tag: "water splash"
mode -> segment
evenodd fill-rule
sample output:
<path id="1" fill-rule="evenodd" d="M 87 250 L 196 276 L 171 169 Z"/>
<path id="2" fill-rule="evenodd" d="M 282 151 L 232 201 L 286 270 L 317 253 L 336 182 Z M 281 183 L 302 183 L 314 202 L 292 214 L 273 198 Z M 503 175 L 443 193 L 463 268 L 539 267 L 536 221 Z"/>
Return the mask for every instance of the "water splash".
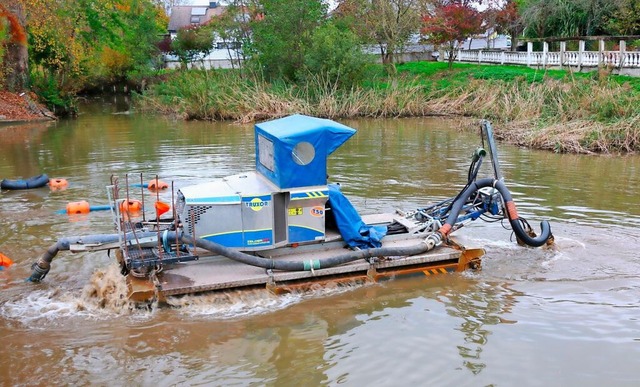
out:
<path id="1" fill-rule="evenodd" d="M 66 290 L 60 286 L 44 290 L 36 290 L 26 295 L 20 295 L 18 299 L 6 302 L 0 309 L 0 313 L 5 317 L 16 320 L 34 327 L 41 323 L 54 323 L 69 318 L 108 319 L 117 316 L 129 316 L 135 314 L 148 313 L 127 298 L 127 287 L 124 277 L 120 274 L 118 265 L 114 263 L 107 267 L 95 271 L 86 285 L 80 290 Z"/>
<path id="2" fill-rule="evenodd" d="M 43 290 L 37 290 L 6 303 L 0 307 L 0 314 L 5 317 L 29 325 L 34 328 L 63 322 L 70 318 L 78 318 L 98 320 L 111 319 L 115 317 L 142 318 L 151 318 L 155 312 L 166 306 L 187 316 L 226 319 L 269 313 L 283 309 L 308 299 L 337 295 L 367 285 L 363 281 L 355 280 L 338 282 L 334 281 L 312 284 L 304 288 L 288 289 L 285 294 L 275 294 L 265 289 L 236 290 L 222 291 L 172 297 L 168 297 L 164 303 L 137 303 L 128 299 L 128 287 L 117 262 L 95 271 L 88 282 L 82 289 L 74 291 L 65 290 L 61 287 Z"/>
<path id="3" fill-rule="evenodd" d="M 270 313 L 287 308 L 306 300 L 321 297 L 327 297 L 350 291 L 369 284 L 358 280 L 340 281 L 331 281 L 312 284 L 303 288 L 291 289 L 285 294 L 275 294 L 266 289 L 234 290 L 213 292 L 167 298 L 166 304 L 175 309 L 179 310 L 183 313 L 191 316 L 212 317 L 218 319 L 226 319 Z"/>

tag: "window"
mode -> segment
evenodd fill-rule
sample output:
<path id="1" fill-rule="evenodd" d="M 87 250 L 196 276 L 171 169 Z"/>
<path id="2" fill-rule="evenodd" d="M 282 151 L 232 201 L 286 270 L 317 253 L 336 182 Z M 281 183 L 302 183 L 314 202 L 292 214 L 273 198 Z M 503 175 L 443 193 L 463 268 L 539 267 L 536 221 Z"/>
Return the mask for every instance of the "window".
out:
<path id="1" fill-rule="evenodd" d="M 274 150 L 274 146 L 272 141 L 261 135 L 258 135 L 258 146 L 259 160 L 260 164 L 272 172 L 274 172 L 275 167 Z"/>
<path id="2" fill-rule="evenodd" d="M 315 150 L 312 144 L 308 142 L 299 142 L 294 148 L 292 152 L 292 157 L 295 163 L 302 166 L 306 165 L 312 162 L 315 156 Z"/>
<path id="3" fill-rule="evenodd" d="M 216 45 L 216 49 L 240 49 L 241 46 L 239 42 L 217 42 Z"/>
<path id="4" fill-rule="evenodd" d="M 199 7 L 193 7 L 191 10 L 191 16 L 202 16 L 206 15 L 207 8 Z"/>

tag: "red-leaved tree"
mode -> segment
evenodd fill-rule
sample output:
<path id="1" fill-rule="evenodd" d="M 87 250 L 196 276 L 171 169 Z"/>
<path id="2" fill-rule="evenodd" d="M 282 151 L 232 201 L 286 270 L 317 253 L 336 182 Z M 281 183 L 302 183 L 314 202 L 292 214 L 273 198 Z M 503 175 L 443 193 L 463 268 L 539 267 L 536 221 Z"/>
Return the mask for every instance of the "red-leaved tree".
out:
<path id="1" fill-rule="evenodd" d="M 467 37 L 482 32 L 482 17 L 481 13 L 470 5 L 467 1 L 459 0 L 439 1 L 429 14 L 423 17 L 423 26 L 421 30 L 422 34 L 425 35 L 427 40 L 435 46 L 444 48 L 448 53 L 448 59 L 450 69 L 456 57 L 458 46 L 463 43 Z"/>
<path id="2" fill-rule="evenodd" d="M 518 40 L 524 29 L 524 24 L 520 15 L 518 7 L 518 3 L 514 0 L 507 0 L 503 8 L 497 11 L 496 25 L 498 32 L 510 34 L 512 41 L 511 51 L 514 51 L 517 46 Z"/>

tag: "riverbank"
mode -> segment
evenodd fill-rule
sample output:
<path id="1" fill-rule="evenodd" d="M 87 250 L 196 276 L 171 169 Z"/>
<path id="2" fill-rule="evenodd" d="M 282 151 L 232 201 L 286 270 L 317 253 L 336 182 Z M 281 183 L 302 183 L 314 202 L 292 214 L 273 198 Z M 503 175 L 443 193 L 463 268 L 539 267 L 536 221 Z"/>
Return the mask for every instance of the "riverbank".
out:
<path id="1" fill-rule="evenodd" d="M 372 66 L 365 82 L 360 87 L 342 90 L 321 79 L 302 85 L 270 83 L 260 79 L 242 77 L 233 71 L 219 70 L 177 72 L 160 83 L 152 85 L 137 100 L 138 109 L 174 116 L 181 119 L 253 121 L 273 118 L 295 113 L 331 118 L 436 116 L 449 115 L 491 119 L 501 140 L 524 146 L 568 153 L 631 153 L 640 151 L 640 79 L 613 75 L 603 72 L 587 74 L 555 70 L 540 70 L 515 66 L 483 66 L 457 63 L 451 71 L 444 62 L 412 62 L 398 65 L 398 74 L 392 77 L 385 75 L 381 66 Z"/>
<path id="2" fill-rule="evenodd" d="M 57 118 L 47 109 L 42 105 L 37 102 L 37 97 L 29 92 L 21 95 L 4 91 L 0 91 L 0 123 L 5 122 L 37 121 L 44 120 L 53 120 Z"/>

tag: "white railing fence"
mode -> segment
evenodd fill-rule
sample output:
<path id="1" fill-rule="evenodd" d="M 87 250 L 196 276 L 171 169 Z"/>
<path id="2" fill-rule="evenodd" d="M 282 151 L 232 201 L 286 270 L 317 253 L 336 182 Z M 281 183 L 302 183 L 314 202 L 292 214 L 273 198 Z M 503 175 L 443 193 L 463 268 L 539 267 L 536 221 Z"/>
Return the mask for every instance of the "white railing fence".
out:
<path id="1" fill-rule="evenodd" d="M 534 67 L 557 68 L 570 68 L 587 71 L 603 67 L 608 67 L 620 73 L 640 76 L 640 51 L 626 51 L 626 41 L 622 40 L 618 44 L 619 49 L 614 51 L 605 51 L 605 40 L 599 40 L 598 51 L 585 51 L 585 41 L 581 39 L 578 43 L 578 51 L 566 51 L 566 42 L 561 41 L 559 51 L 549 51 L 549 42 L 542 42 L 542 51 L 533 51 L 533 42 L 527 42 L 527 51 L 476 50 L 457 50 L 455 61 L 494 64 L 510 64 L 525 65 Z M 449 53 L 445 51 L 440 57 L 448 61 Z"/>

